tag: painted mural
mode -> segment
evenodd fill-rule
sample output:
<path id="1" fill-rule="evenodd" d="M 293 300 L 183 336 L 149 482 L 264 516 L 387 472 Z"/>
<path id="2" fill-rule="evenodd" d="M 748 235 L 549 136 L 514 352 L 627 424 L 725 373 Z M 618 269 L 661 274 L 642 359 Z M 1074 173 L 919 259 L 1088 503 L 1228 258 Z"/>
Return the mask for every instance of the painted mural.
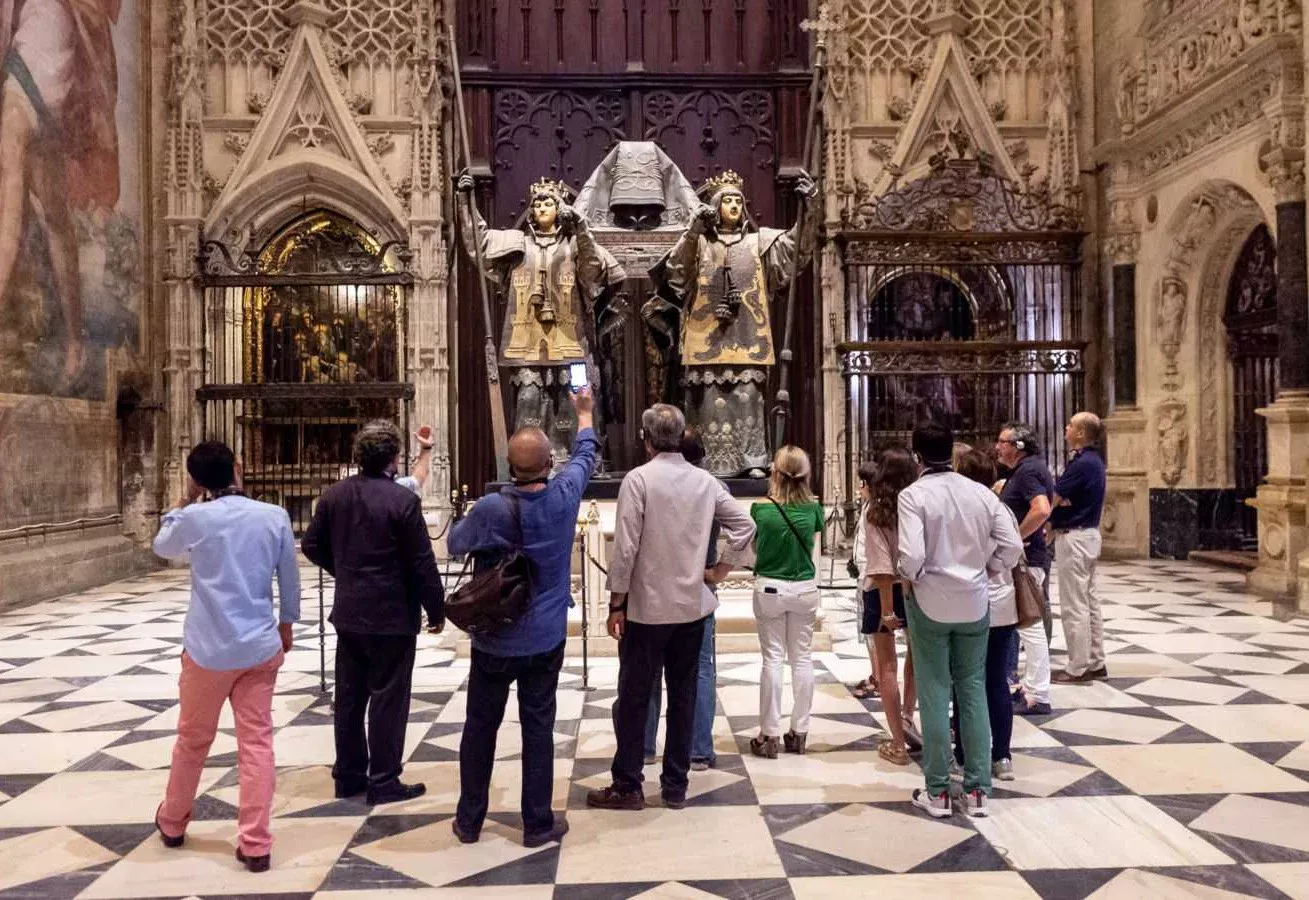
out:
<path id="1" fill-rule="evenodd" d="M 49 395 L 95 401 L 106 399 L 108 371 L 136 351 L 139 339 L 141 198 L 140 181 L 140 32 L 136 3 L 117 0 L 0 0 L 0 56 L 3 60 L 3 88 L 0 92 L 0 393 Z"/>

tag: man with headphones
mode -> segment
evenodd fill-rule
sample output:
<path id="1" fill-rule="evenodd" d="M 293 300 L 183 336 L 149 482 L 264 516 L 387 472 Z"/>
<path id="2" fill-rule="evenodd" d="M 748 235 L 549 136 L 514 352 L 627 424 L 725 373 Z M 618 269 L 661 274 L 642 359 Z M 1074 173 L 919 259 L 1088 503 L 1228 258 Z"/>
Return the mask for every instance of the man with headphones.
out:
<path id="1" fill-rule="evenodd" d="M 1000 499 L 1013 513 L 1018 522 L 1030 571 L 1044 585 L 1051 562 L 1043 527 L 1051 515 L 1054 490 L 1053 477 L 1042 456 L 1038 438 L 1031 427 L 1019 422 L 1011 422 L 1002 429 L 995 446 L 997 460 L 1011 472 L 1000 493 Z M 1036 624 L 1020 631 L 1018 637 L 1026 649 L 1027 659 L 1021 689 L 1015 696 L 1015 713 L 1021 715 L 1042 715 L 1051 713 L 1049 693 L 1050 671 L 1048 643 L 1049 625 Z"/>

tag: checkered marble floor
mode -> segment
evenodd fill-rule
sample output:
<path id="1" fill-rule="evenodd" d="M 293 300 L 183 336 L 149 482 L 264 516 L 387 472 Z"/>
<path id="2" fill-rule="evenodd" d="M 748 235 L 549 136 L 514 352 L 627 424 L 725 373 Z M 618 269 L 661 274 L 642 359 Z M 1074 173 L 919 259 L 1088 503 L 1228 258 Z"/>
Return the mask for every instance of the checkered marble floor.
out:
<path id="1" fill-rule="evenodd" d="M 498 751 L 490 820 L 478 845 L 458 845 L 448 827 L 458 794 L 457 747 L 465 715 L 467 662 L 454 658 L 454 635 L 420 638 L 405 777 L 428 783 L 425 798 L 376 809 L 333 799 L 329 768 L 333 755 L 329 696 L 320 692 L 317 621 L 302 624 L 279 680 L 274 709 L 278 771 L 272 872 L 251 876 L 232 859 L 238 791 L 233 723 L 226 718 L 203 777 L 197 813 L 184 850 L 166 850 L 152 834 L 152 817 L 164 786 L 177 713 L 176 682 L 188 580 L 185 572 L 162 572 L 0 616 L 0 897 L 87 898 L 246 896 L 530 900 L 773 898 L 914 897 L 1054 898 L 1309 897 L 1309 621 L 1278 622 L 1269 603 L 1241 592 L 1239 575 L 1184 564 L 1153 562 L 1105 564 L 1102 584 L 1110 681 L 1054 689 L 1052 716 L 1015 722 L 1015 782 L 997 784 L 991 819 L 929 821 L 906 802 L 921 773 L 888 765 L 874 751 L 883 732 L 879 703 L 854 699 L 846 687 L 868 672 L 863 647 L 854 639 L 851 591 L 839 581 L 825 592 L 835 651 L 822 654 L 808 757 L 751 758 L 745 743 L 757 726 L 759 662 L 755 655 L 723 655 L 719 661 L 716 770 L 693 774 L 688 807 L 628 813 L 586 810 L 585 791 L 608 782 L 615 661 L 593 659 L 584 690 L 581 659 L 568 659 L 558 700 L 556 798 L 573 828 L 563 842 L 532 851 L 521 847 L 518 814 L 520 746 L 512 700 Z M 306 613 L 317 613 L 316 578 L 306 572 Z M 1056 665 L 1063 645 L 1056 626 Z"/>

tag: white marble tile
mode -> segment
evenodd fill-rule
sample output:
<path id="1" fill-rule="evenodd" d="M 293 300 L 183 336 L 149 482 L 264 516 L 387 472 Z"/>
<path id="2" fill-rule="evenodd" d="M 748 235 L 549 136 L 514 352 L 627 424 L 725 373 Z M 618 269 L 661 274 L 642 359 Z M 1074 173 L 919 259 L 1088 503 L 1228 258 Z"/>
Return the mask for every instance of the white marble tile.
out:
<path id="1" fill-rule="evenodd" d="M 1150 795 L 1296 791 L 1305 790 L 1305 781 L 1228 744 L 1207 744 L 1165 744 L 1138 746 L 1086 746 L 1074 748 L 1078 754 L 1137 794 Z"/>
<path id="2" fill-rule="evenodd" d="M 0 659 L 13 660 L 41 660 L 77 648 L 93 639 L 89 637 L 59 640 L 27 636 L 0 641 Z"/>
<path id="3" fill-rule="evenodd" d="M 442 820 L 428 825 L 355 847 L 352 853 L 372 862 L 394 869 L 418 881 L 437 886 L 449 884 L 524 858 L 539 851 L 521 846 L 521 833 L 497 822 L 489 821 L 484 825 L 480 839 L 476 844 L 462 845 L 453 834 L 449 820 Z"/>
<path id="4" fill-rule="evenodd" d="M 170 767 L 173 748 L 176 741 L 176 734 L 167 734 L 158 737 L 117 746 L 105 747 L 102 752 L 142 769 L 166 769 Z M 209 758 L 237 751 L 236 739 L 227 733 L 218 731 L 209 752 Z M 274 746 L 275 756 L 278 750 L 278 745 L 275 737 Z M 277 758 L 277 763 L 281 765 L 281 760 Z"/>
<path id="5" fill-rule="evenodd" d="M 1186 677 L 1204 677 L 1213 674 L 1209 672 L 1165 654 L 1152 653 L 1122 652 L 1113 655 L 1107 659 L 1107 664 L 1111 669 L 1111 676 L 1117 678 Z"/>
<path id="6" fill-rule="evenodd" d="M 1199 633 L 1164 634 L 1138 634 L 1124 633 L 1119 636 L 1129 643 L 1155 653 L 1170 654 L 1237 654 L 1253 652 L 1251 647 L 1241 640 L 1221 634 Z"/>
<path id="7" fill-rule="evenodd" d="M 80 895 L 81 900 L 106 900 L 141 896 L 144 890 L 153 896 L 270 895 L 280 893 L 311 893 L 319 887 L 363 821 L 362 817 L 285 819 L 278 820 L 273 829 L 272 867 L 267 873 L 251 874 L 234 858 L 236 823 L 232 821 L 191 822 L 183 850 L 167 849 L 158 840 L 145 840 Z"/>
<path id="8" fill-rule="evenodd" d="M 843 684 L 822 683 L 815 686 L 815 690 L 812 711 L 814 715 L 837 714 L 858 714 L 868 712 L 862 703 L 851 695 L 848 688 Z M 760 691 L 756 685 L 725 685 L 718 688 L 719 699 L 725 714 L 735 717 L 759 716 Z M 783 718 L 788 721 L 792 698 L 789 687 L 783 693 Z"/>
<path id="9" fill-rule="evenodd" d="M 0 890 L 6 890 L 56 876 L 79 871 L 116 860 L 118 855 L 67 827 L 56 827 L 0 840 L 0 860 L 4 860 L 4 865 L 0 867 Z"/>
<path id="10" fill-rule="evenodd" d="M 1222 706 L 1182 706 L 1160 707 L 1160 710 L 1220 740 L 1231 743 L 1303 740 L 1309 733 L 1309 710 L 1285 704 L 1241 704 Z"/>
<path id="11" fill-rule="evenodd" d="M 1043 797 L 1050 796 L 1094 773 L 1093 768 L 1018 752 L 1013 754 L 1012 761 L 1015 779 L 1007 782 L 995 782 L 996 786 L 1010 792 Z"/>
<path id="12" fill-rule="evenodd" d="M 374 807 L 373 816 L 401 816 L 405 815 L 454 814 L 460 792 L 458 762 L 447 762 L 423 762 L 406 764 L 403 777 L 406 782 L 423 782 L 428 789 L 425 795 L 414 800 Z M 489 793 L 489 812 L 519 812 L 521 808 L 521 762 L 516 760 L 495 762 Z M 564 809 L 567 805 L 574 760 L 556 757 L 554 764 L 554 778 L 552 804 L 555 809 Z"/>
<path id="13" fill-rule="evenodd" d="M 1261 634 L 1250 637 L 1248 642 L 1272 649 L 1282 648 L 1297 650 L 1309 650 L 1309 632 L 1300 629 L 1294 633 L 1287 633 Z"/>
<path id="14" fill-rule="evenodd" d="M 83 651 L 106 656 L 115 655 L 154 654 L 177 649 L 175 644 L 153 638 L 136 638 L 123 640 L 89 641 L 78 649 Z"/>
<path id="15" fill-rule="evenodd" d="M 34 733 L 0 734 L 0 772 L 7 775 L 40 774 L 60 772 L 125 735 L 124 729 L 65 733 Z"/>
<path id="16" fill-rule="evenodd" d="M 1044 723 L 1044 727 L 1056 732 L 1063 732 L 1137 744 L 1148 744 L 1174 731 L 1181 726 L 1179 722 L 1096 709 L 1080 709 L 1057 717 Z"/>
<path id="17" fill-rule="evenodd" d="M 1195 831 L 1216 833 L 1258 842 L 1309 852 L 1309 807 L 1265 798 L 1235 795 L 1226 797 L 1191 823 L 1190 827 Z"/>
<path id="18" fill-rule="evenodd" d="M 335 783 L 332 777 L 330 766 L 318 766 L 299 768 L 284 768 L 279 765 L 271 811 L 274 817 L 289 816 L 320 806 L 335 802 Z M 239 807 L 240 792 L 239 785 L 212 789 L 208 794 L 235 807 Z"/>
<path id="19" fill-rule="evenodd" d="M 903 801 L 908 799 L 912 789 L 923 786 L 923 776 L 917 764 L 897 766 L 883 759 L 875 751 L 837 751 L 829 753 L 781 758 L 770 760 L 747 755 L 743 757 L 760 803 L 767 805 Z"/>
<path id="20" fill-rule="evenodd" d="M 1139 699 L 1102 681 L 1068 685 L 1051 684 L 1051 704 L 1054 709 L 1093 709 L 1138 708 L 1148 705 Z M 1113 666 L 1114 662 L 1111 656 L 1108 661 L 1108 666 Z"/>
<path id="21" fill-rule="evenodd" d="M 654 807 L 638 812 L 579 810 L 569 811 L 570 835 L 563 841 L 556 880 L 560 885 L 614 882 L 689 881 L 695 880 L 786 877 L 781 862 L 760 809 L 752 806 L 728 806 L 720 807 L 690 807 L 677 811 Z M 622 865 L 596 865 L 597 860 L 623 860 Z"/>
<path id="22" fill-rule="evenodd" d="M 417 888 L 328 891 L 319 891 L 313 895 L 315 900 L 554 900 L 554 883 L 542 884 L 512 885 L 496 885 L 473 887 Z"/>
<path id="23" fill-rule="evenodd" d="M 778 840 L 894 872 L 904 873 L 970 838 L 973 831 L 922 816 L 861 805 L 849 805 L 778 835 Z"/>
<path id="24" fill-rule="evenodd" d="M 25 720 L 45 730 L 56 732 L 92 730 L 118 724 L 139 721 L 153 717 L 155 713 L 147 708 L 119 700 L 62 707 L 54 710 L 26 716 Z"/>
<path id="25" fill-rule="evenodd" d="M 1296 863 L 1254 864 L 1247 866 L 1251 871 L 1268 882 L 1294 900 L 1309 900 L 1309 863 L 1300 862 Z"/>
<path id="26" fill-rule="evenodd" d="M 0 807 L 0 827 L 24 827 L 66 825 L 108 825 L 152 822 L 168 781 L 168 770 L 137 771 L 63 772 L 45 780 Z M 199 791 L 203 793 L 228 770 L 220 768 L 202 769 Z"/>
<path id="27" fill-rule="evenodd" d="M 144 663 L 153 657 L 145 655 L 101 656 L 55 656 L 35 660 L 4 673 L 5 679 L 16 678 L 30 679 L 45 678 L 55 679 L 99 677 L 114 675 Z"/>
<path id="28" fill-rule="evenodd" d="M 557 706 L 556 721 L 566 721 L 581 718 L 586 695 L 580 691 L 561 689 L 556 696 Z M 436 721 L 445 724 L 461 724 L 466 721 L 467 699 L 467 690 L 460 690 L 452 695 Z M 518 702 L 516 691 L 511 690 L 505 709 L 504 722 L 519 722 Z"/>
<path id="29" fill-rule="evenodd" d="M 1169 699 L 1219 705 L 1228 703 L 1246 693 L 1245 689 L 1229 685 L 1175 678 L 1153 678 L 1126 689 L 1129 693 L 1144 697 Z"/>
<path id="30" fill-rule="evenodd" d="M 0 724 L 19 718 L 44 706 L 45 702 L 0 702 Z"/>
<path id="31" fill-rule="evenodd" d="M 990 818 L 975 820 L 976 829 L 996 847 L 1004 849 L 1011 864 L 1020 870 L 1142 866 L 1181 866 L 1229 864 L 1232 860 L 1143 798 L 1131 796 L 1096 796 L 1069 798 L 1030 798 L 992 801 Z"/>
<path id="32" fill-rule="evenodd" d="M 100 679 L 61 698 L 61 700 L 76 702 L 86 702 L 120 700 L 128 701 L 145 700 L 177 700 L 179 695 L 178 678 L 174 675 L 116 675 Z"/>
<path id="33" fill-rule="evenodd" d="M 1227 615 L 1201 618 L 1177 617 L 1175 621 L 1188 627 L 1215 634 L 1242 635 L 1281 633 L 1295 633 L 1299 631 L 1298 626 L 1267 617 L 1246 615 L 1234 616 Z"/>
<path id="34" fill-rule="evenodd" d="M 1229 675 L 1230 680 L 1266 695 L 1284 703 L 1293 704 L 1309 704 L 1309 674 L 1284 674 L 1280 675 Z"/>
<path id="35" fill-rule="evenodd" d="M 790 886 L 796 900 L 865 900 L 876 897 L 936 900 L 1039 900 L 1039 896 L 1017 872 L 950 872 L 946 873 L 835 877 L 803 877 L 790 879 Z"/>
<path id="36" fill-rule="evenodd" d="M 274 695 L 272 702 L 272 719 L 275 727 L 282 728 L 315 702 L 315 697 L 302 694 Z M 143 730 L 176 731 L 180 712 L 180 704 L 176 704 L 164 712 L 137 727 Z M 232 729 L 236 726 L 230 703 L 224 705 L 220 714 L 218 726 L 221 729 Z"/>
<path id="37" fill-rule="evenodd" d="M 1140 900 L 1145 897 L 1154 900 L 1250 900 L 1249 895 L 1237 893 L 1158 873 L 1129 869 L 1116 876 L 1090 896 L 1087 900 Z"/>

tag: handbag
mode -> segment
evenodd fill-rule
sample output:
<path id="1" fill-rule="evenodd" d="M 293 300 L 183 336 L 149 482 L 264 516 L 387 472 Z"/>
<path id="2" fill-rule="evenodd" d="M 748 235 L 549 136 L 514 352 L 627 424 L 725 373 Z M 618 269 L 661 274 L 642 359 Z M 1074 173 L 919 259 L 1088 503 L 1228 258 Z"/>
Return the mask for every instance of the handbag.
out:
<path id="1" fill-rule="evenodd" d="M 777 509 L 779 513 L 808 559 L 811 567 L 814 571 L 813 575 L 816 579 L 817 573 L 811 555 L 811 550 L 805 546 L 804 539 L 786 514 L 782 506 L 773 498 L 770 495 L 768 498 Z"/>
<path id="2" fill-rule="evenodd" d="M 523 537 L 518 498 L 506 492 L 500 495 L 509 503 L 516 530 L 516 541 L 495 564 L 474 573 L 467 583 L 460 586 L 472 560 L 472 553 L 466 560 L 454 590 L 445 603 L 445 617 L 458 628 L 471 635 L 487 635 L 511 625 L 523 616 L 530 604 L 532 592 L 531 583 L 532 563 L 523 552 Z"/>
<path id="3" fill-rule="evenodd" d="M 1021 557 L 1019 563 L 1012 569 L 1012 576 L 1015 592 L 1015 599 L 1018 619 L 1017 628 L 1022 629 L 1043 620 L 1043 616 L 1045 604 L 1043 590 L 1030 570 L 1025 559 Z"/>

